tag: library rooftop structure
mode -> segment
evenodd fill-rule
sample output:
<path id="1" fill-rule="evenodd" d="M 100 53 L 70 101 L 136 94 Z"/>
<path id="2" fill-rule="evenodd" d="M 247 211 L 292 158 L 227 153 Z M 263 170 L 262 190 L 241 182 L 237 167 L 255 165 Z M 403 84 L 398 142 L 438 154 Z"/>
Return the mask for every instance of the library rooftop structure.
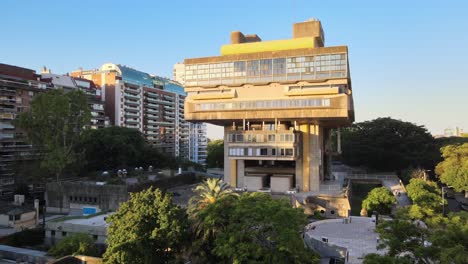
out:
<path id="1" fill-rule="evenodd" d="M 244 35 L 239 31 L 231 33 L 231 44 L 221 46 L 221 56 L 185 59 L 185 89 L 187 96 L 185 103 L 185 116 L 188 121 L 205 122 L 224 126 L 225 153 L 224 158 L 224 180 L 234 188 L 241 188 L 250 191 L 262 191 L 275 193 L 296 192 L 318 192 L 323 182 L 332 178 L 330 174 L 332 150 L 330 146 L 331 130 L 350 125 L 354 120 L 354 111 L 349 70 L 347 46 L 324 47 L 325 39 L 320 20 L 311 20 L 293 25 L 293 38 L 284 40 L 262 41 L 258 35 Z"/>

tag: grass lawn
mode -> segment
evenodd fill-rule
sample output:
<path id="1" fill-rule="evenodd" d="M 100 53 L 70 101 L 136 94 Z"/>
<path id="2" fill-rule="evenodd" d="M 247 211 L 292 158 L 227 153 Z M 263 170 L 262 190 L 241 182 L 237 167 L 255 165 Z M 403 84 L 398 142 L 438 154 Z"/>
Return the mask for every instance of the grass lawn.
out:
<path id="1" fill-rule="evenodd" d="M 380 187 L 383 185 L 375 183 L 370 183 L 352 182 L 351 186 L 352 190 L 352 193 L 350 201 L 351 205 L 351 215 L 354 216 L 360 216 L 361 206 L 362 202 L 366 197 L 368 193 L 369 192 L 374 188 Z"/>

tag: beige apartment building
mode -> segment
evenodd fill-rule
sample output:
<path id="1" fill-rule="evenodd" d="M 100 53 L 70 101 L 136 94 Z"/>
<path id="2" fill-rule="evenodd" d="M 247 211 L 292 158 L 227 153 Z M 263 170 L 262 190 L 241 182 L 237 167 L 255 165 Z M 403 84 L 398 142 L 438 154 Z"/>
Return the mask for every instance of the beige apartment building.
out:
<path id="1" fill-rule="evenodd" d="M 284 40 L 262 41 L 258 35 L 245 35 L 238 31 L 231 33 L 231 44 L 221 46 L 221 56 L 184 59 L 186 96 L 185 105 L 185 117 L 188 121 L 209 123 L 224 126 L 225 155 L 224 180 L 235 188 L 244 188 L 250 191 L 262 191 L 276 193 L 282 193 L 291 191 L 304 192 L 319 192 L 323 183 L 332 178 L 330 171 L 331 163 L 330 134 L 333 129 L 350 125 L 354 120 L 354 112 L 347 46 L 325 47 L 325 38 L 320 20 L 311 20 L 293 25 L 293 38 Z"/>

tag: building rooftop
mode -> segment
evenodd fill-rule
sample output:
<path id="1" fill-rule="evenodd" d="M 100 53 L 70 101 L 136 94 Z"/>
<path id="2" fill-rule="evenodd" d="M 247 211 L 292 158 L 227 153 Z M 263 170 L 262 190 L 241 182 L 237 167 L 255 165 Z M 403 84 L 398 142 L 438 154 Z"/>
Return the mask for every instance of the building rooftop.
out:
<path id="1" fill-rule="evenodd" d="M 138 85 L 142 85 L 148 87 L 153 87 L 153 84 L 151 76 L 147 73 L 139 71 L 129 67 L 122 65 L 117 65 L 121 71 L 122 79 L 127 82 Z"/>
<path id="2" fill-rule="evenodd" d="M 24 213 L 28 212 L 32 212 L 36 210 L 32 207 L 28 206 L 24 206 L 16 205 L 12 203 L 5 202 L 1 202 L 0 205 L 0 214 L 15 215 Z"/>
<path id="3" fill-rule="evenodd" d="M 55 219 L 52 221 L 58 223 L 60 222 L 64 224 L 81 225 L 85 226 L 100 227 L 107 227 L 108 225 L 104 219 L 111 215 L 111 213 L 107 213 L 105 214 L 100 214 L 90 217 L 83 216 L 79 217 L 74 217 L 70 218 L 65 216 L 61 222 L 61 218 Z"/>

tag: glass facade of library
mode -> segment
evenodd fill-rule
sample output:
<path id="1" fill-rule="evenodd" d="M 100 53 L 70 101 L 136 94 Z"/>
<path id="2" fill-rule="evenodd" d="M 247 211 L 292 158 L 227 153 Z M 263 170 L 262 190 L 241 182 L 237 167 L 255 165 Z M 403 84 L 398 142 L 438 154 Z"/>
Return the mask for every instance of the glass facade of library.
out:
<path id="1" fill-rule="evenodd" d="M 226 62 L 203 64 L 186 64 L 186 86 L 220 85 L 224 84 L 227 85 L 247 83 L 258 83 L 288 81 L 340 78 L 345 78 L 348 76 L 347 61 L 347 53 L 340 53 L 336 54 L 330 54 L 268 59 Z"/>

